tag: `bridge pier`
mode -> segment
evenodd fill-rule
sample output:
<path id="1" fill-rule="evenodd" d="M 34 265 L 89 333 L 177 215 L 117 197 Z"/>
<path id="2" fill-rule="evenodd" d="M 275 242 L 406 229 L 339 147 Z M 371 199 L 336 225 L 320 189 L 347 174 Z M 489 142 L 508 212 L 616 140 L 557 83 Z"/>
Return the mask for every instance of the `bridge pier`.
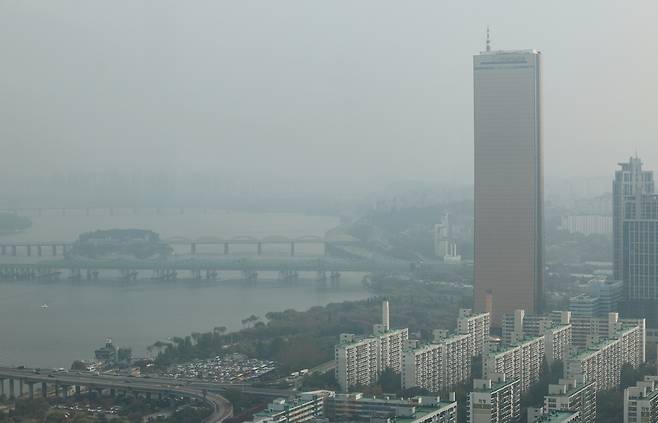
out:
<path id="1" fill-rule="evenodd" d="M 34 383 L 32 382 L 28 382 L 29 398 L 30 400 L 34 399 Z"/>
<path id="2" fill-rule="evenodd" d="M 9 379 L 9 398 L 11 399 L 15 398 L 14 379 Z"/>
<path id="3" fill-rule="evenodd" d="M 76 385 L 75 388 L 75 393 L 76 397 L 79 397 L 81 392 L 81 389 L 80 385 Z"/>
<path id="4" fill-rule="evenodd" d="M 224 254 L 227 255 L 229 254 L 229 243 L 227 242 L 225 243 L 224 244 Z"/>
<path id="5" fill-rule="evenodd" d="M 54 243 L 51 247 L 52 249 L 52 256 L 56 256 L 57 254 L 57 247 Z"/>
<path id="6" fill-rule="evenodd" d="M 196 243 L 191 243 L 190 248 L 190 253 L 193 255 L 197 254 L 196 253 Z"/>
<path id="7" fill-rule="evenodd" d="M 116 393 L 115 389 L 110 389 L 110 395 L 111 397 L 115 397 Z"/>
<path id="8" fill-rule="evenodd" d="M 27 245 L 27 256 L 31 256 L 32 245 L 31 247 L 31 245 Z"/>
<path id="9" fill-rule="evenodd" d="M 12 256 L 16 256 L 17 254 L 17 247 L 16 245 L 12 245 Z"/>
<path id="10" fill-rule="evenodd" d="M 42 255 L 42 247 L 41 245 L 37 245 L 37 254 L 40 258 Z"/>
<path id="11" fill-rule="evenodd" d="M 7 246 L 3 245 L 1 247 L 1 255 L 3 255 L 3 257 L 6 253 L 6 247 Z"/>
<path id="12" fill-rule="evenodd" d="M 66 244 L 62 244 L 62 255 L 66 255 L 67 251 L 67 247 Z"/>
<path id="13" fill-rule="evenodd" d="M 48 387 L 46 382 L 42 382 L 41 385 L 41 393 L 43 398 L 47 398 L 48 396 Z"/>
<path id="14" fill-rule="evenodd" d="M 23 390 L 24 384 L 23 379 L 19 379 L 19 391 L 18 398 L 19 398 L 23 395 L 24 389 Z"/>
<path id="15" fill-rule="evenodd" d="M 262 244 L 263 243 L 259 242 L 257 244 L 257 255 L 262 255 Z"/>
<path id="16" fill-rule="evenodd" d="M 290 244 L 290 255 L 291 257 L 295 255 L 295 244 L 296 243 L 292 242 Z"/>
<path id="17" fill-rule="evenodd" d="M 5 379 L 3 378 L 1 379 L 0 380 L 0 395 L 3 396 L 5 395 L 5 386 L 4 388 L 5 383 Z"/>

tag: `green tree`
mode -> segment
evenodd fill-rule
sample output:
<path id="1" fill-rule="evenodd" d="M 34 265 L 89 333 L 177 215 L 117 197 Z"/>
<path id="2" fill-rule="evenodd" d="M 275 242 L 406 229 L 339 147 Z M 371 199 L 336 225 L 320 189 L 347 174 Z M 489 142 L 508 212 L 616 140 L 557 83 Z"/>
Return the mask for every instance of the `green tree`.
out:
<path id="1" fill-rule="evenodd" d="M 398 393 L 401 389 L 401 378 L 400 374 L 389 368 L 385 368 L 379 378 L 378 384 L 380 385 L 383 392 L 386 393 Z"/>

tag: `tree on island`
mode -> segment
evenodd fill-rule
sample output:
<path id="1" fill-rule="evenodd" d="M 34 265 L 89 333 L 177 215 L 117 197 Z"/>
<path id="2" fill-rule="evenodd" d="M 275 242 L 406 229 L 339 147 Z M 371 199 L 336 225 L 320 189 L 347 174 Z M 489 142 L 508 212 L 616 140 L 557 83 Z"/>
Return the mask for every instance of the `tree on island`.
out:
<path id="1" fill-rule="evenodd" d="M 246 327 L 251 327 L 253 324 L 259 320 L 260 320 L 260 317 L 257 316 L 252 314 L 252 315 L 246 318 L 241 320 L 241 322 L 242 324 L 248 326 Z"/>
<path id="2" fill-rule="evenodd" d="M 33 222 L 28 218 L 11 213 L 0 213 L 0 233 L 15 232 L 24 230 L 30 228 Z"/>

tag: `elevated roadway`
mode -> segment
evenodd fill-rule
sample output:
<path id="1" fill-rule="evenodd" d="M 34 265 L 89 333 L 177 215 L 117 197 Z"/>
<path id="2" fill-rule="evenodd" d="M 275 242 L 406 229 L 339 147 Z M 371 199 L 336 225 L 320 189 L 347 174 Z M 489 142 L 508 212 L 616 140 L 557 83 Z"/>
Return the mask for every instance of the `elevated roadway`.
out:
<path id="1" fill-rule="evenodd" d="M 82 385 L 91 391 L 99 391 L 107 389 L 113 391 L 122 391 L 135 393 L 173 395 L 197 399 L 207 403 L 214 412 L 204 421 L 208 423 L 220 423 L 228 417 L 232 416 L 233 409 L 231 403 L 220 395 L 211 391 L 225 389 L 220 386 L 216 387 L 211 384 L 202 387 L 182 382 L 175 379 L 120 376 L 102 374 L 98 375 L 86 372 L 51 372 L 26 368 L 22 369 L 4 367 L 0 367 L 0 377 L 3 381 L 4 390 L 4 378 L 10 381 L 10 396 L 14 396 L 14 381 L 19 381 L 22 385 L 27 383 L 31 397 L 34 393 L 34 384 L 42 384 L 42 394 L 47 394 L 47 385 L 54 385 L 56 394 L 59 392 L 59 387 L 75 387 L 78 393 Z"/>

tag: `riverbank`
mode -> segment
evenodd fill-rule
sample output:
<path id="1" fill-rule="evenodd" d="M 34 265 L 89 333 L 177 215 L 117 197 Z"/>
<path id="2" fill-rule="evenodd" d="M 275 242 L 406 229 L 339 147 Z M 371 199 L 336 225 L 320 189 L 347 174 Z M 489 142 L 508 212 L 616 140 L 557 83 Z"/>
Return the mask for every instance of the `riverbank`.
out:
<path id="1" fill-rule="evenodd" d="M 442 283 L 379 277 L 371 285 L 369 298 L 355 301 L 347 301 L 314 307 L 304 311 L 290 309 L 280 312 L 271 312 L 246 318 L 245 322 L 249 327 L 230 333 L 218 327 L 211 332 L 198 332 L 182 337 L 174 337 L 170 342 L 158 342 L 151 346 L 152 350 L 157 351 L 156 370 L 175 364 L 210 358 L 219 354 L 240 353 L 250 357 L 265 360 L 273 360 L 278 363 L 282 375 L 301 369 L 310 368 L 333 359 L 334 347 L 340 333 L 366 334 L 371 332 L 373 324 L 378 323 L 381 316 L 381 298 L 387 297 L 391 305 L 391 323 L 393 327 L 407 327 L 422 339 L 429 339 L 436 328 L 451 329 L 455 327 L 458 308 L 471 305 L 470 286 L 449 285 Z"/>

